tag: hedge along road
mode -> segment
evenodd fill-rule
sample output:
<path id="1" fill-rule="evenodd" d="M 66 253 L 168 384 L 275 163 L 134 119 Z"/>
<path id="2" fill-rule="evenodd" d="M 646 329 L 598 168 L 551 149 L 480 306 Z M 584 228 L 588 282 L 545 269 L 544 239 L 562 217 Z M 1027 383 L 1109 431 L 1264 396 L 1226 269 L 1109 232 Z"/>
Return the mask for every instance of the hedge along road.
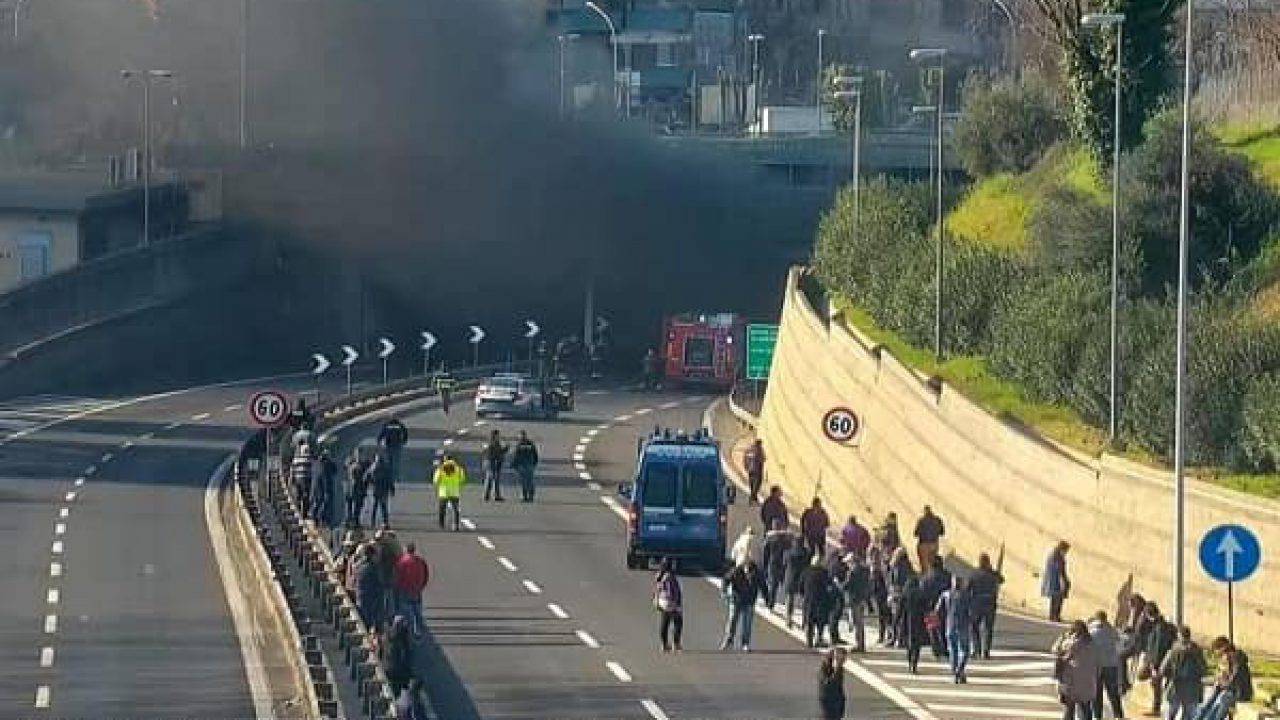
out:
<path id="1" fill-rule="evenodd" d="M 652 573 L 625 569 L 624 527 L 613 492 L 634 470 L 636 439 L 658 425 L 696 429 L 709 398 L 598 389 L 579 392 L 578 409 L 557 421 L 477 420 L 468 404 L 459 403 L 447 417 L 438 410 L 405 411 L 411 438 L 390 515 L 401 541 L 414 540 L 433 569 L 424 604 L 429 633 L 418 657 L 437 715 L 452 718 L 620 717 L 625 718 L 798 718 L 815 716 L 818 655 L 778 627 L 757 618 L 751 653 L 718 651 L 724 624 L 724 604 L 715 585 L 696 573 L 683 576 L 685 615 L 684 653 L 661 654 L 657 637 L 657 617 L 651 606 Z M 521 428 L 528 431 L 542 454 L 537 502 L 525 505 L 508 471 L 505 503 L 483 503 L 479 451 L 493 427 L 510 443 Z M 462 500 L 463 530 L 457 533 L 436 528 L 435 491 L 425 480 L 437 451 L 449 452 L 465 462 L 471 480 Z M 907 718 L 910 713 L 851 674 L 847 680 L 850 718 Z M 385 414 L 337 430 L 344 451 L 356 442 L 370 442 Z M 755 513 L 741 499 L 733 509 L 730 532 L 735 535 Z"/>
<path id="2" fill-rule="evenodd" d="M 204 503 L 209 474 L 243 441 L 247 422 L 242 402 L 265 381 L 246 381 L 125 399 L 29 398 L 0 405 L 0 534 L 9 589 L 0 600 L 0 707 L 13 709 L 3 715 L 76 717 L 254 716 L 255 711 L 238 642 L 205 528 Z M 310 390 L 310 381 L 286 380 L 275 385 Z"/>

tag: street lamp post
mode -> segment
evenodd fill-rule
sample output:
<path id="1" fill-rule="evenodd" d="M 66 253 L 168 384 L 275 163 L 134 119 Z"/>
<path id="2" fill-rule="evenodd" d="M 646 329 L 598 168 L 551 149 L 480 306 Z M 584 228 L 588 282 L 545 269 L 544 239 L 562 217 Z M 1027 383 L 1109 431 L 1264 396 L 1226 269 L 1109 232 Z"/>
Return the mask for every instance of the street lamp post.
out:
<path id="1" fill-rule="evenodd" d="M 1010 69 L 1016 72 L 1018 68 L 1017 39 L 1017 25 L 1012 13 L 1004 0 L 993 0 L 993 2 L 1006 18 L 1009 26 L 1009 38 L 1007 63 Z"/>
<path id="2" fill-rule="evenodd" d="M 1118 316 L 1119 294 L 1119 176 L 1121 133 L 1121 84 L 1123 29 L 1125 15 L 1120 13 L 1093 13 L 1082 16 L 1081 25 L 1088 27 L 1115 27 L 1114 106 L 1113 135 L 1112 196 L 1112 252 L 1111 275 L 1109 411 L 1109 439 L 1114 443 L 1117 437 L 1118 415 Z"/>
<path id="3" fill-rule="evenodd" d="M 1174 465 L 1174 565 L 1173 580 L 1175 624 L 1184 624 L 1185 526 L 1185 455 L 1186 373 L 1188 271 L 1191 211 L 1189 193 L 1189 172 L 1191 128 L 1190 121 L 1192 67 L 1193 56 L 1192 39 L 1193 2 L 1186 2 L 1184 76 L 1182 123 L 1181 172 L 1177 318 L 1176 331 L 1176 379 Z"/>
<path id="4" fill-rule="evenodd" d="M 591 0 L 587 0 L 585 6 L 600 16 L 606 24 L 610 33 L 610 41 L 613 53 L 613 78 L 615 101 L 615 112 L 619 112 L 621 105 L 621 89 L 619 79 L 619 60 L 616 28 L 610 16 Z"/>
<path id="5" fill-rule="evenodd" d="M 172 79 L 172 71 L 153 69 L 145 71 L 122 70 L 121 75 L 126 81 L 136 78 L 141 79 L 143 90 L 143 168 L 142 172 L 143 186 L 143 217 L 142 246 L 150 245 L 150 192 L 152 164 L 150 103 L 151 85 L 154 79 Z"/>
<path id="6" fill-rule="evenodd" d="M 579 35 L 575 33 L 561 34 L 558 36 L 559 48 L 559 78 L 558 82 L 559 94 L 559 115 L 562 120 L 567 116 L 566 103 L 566 47 L 568 42 L 574 40 L 578 39 Z"/>
<path id="7" fill-rule="evenodd" d="M 936 59 L 938 63 L 938 84 L 936 108 L 937 123 L 936 128 L 936 210 L 937 240 L 935 258 L 935 315 L 934 342 L 935 358 L 941 359 L 943 350 L 942 335 L 943 267 L 945 238 L 944 231 L 943 204 L 943 131 L 945 100 L 945 59 L 947 50 L 943 48 L 917 48 L 910 51 L 909 55 L 912 60 L 919 61 Z"/>
<path id="8" fill-rule="evenodd" d="M 821 115 L 823 56 L 823 41 L 826 34 L 826 29 L 819 28 L 817 31 L 817 61 L 815 85 L 815 135 L 821 135 L 821 125 L 822 113 Z"/>
<path id="9" fill-rule="evenodd" d="M 762 33 L 748 34 L 747 39 L 753 46 L 752 73 L 752 80 L 754 89 L 753 96 L 753 118 L 755 125 L 757 136 L 760 132 L 760 100 L 761 90 L 759 57 L 760 49 L 760 43 L 766 38 Z"/>
<path id="10" fill-rule="evenodd" d="M 838 90 L 834 95 L 836 99 L 855 101 L 855 111 L 854 124 L 852 132 L 852 180 L 854 195 L 854 214 L 855 234 L 860 237 L 860 155 L 861 133 L 862 99 L 862 76 L 841 76 L 834 79 L 834 84 L 838 87 L 848 87 L 852 90 Z"/>

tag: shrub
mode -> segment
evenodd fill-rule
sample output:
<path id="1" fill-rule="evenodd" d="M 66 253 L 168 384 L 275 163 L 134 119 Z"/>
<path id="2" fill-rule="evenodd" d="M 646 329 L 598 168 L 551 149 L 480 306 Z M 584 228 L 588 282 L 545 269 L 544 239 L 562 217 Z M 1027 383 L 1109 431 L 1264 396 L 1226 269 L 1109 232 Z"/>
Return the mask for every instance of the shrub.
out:
<path id="1" fill-rule="evenodd" d="M 1272 372 L 1251 380 L 1244 396 L 1242 406 L 1242 420 L 1237 443 L 1243 463 L 1247 469 L 1269 472 L 1280 470 L 1280 373 Z"/>
<path id="2" fill-rule="evenodd" d="M 1020 262 L 1004 253 L 966 243 L 950 244 L 944 256 L 944 347 L 948 355 L 966 355 L 989 351 L 991 346 L 991 330 L 996 309 L 1007 301 L 1011 294 L 1016 293 L 1024 280 L 1025 268 Z"/>
<path id="3" fill-rule="evenodd" d="M 1023 172 L 1031 168 L 1048 149 L 1066 134 L 1066 124 L 1055 106 L 1052 92 L 1046 82 L 1037 75 L 1028 74 L 1021 81 L 1005 78 L 990 81 L 974 75 L 965 82 L 961 117 L 955 128 L 954 143 L 960 161 L 971 175 L 981 177 L 1001 172 Z"/>

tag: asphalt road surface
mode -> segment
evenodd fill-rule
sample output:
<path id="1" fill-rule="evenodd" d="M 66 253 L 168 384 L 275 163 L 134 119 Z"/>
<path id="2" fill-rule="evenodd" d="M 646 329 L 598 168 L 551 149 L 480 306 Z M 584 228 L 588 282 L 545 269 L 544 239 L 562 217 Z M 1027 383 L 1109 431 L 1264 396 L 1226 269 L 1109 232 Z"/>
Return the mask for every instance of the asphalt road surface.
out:
<path id="1" fill-rule="evenodd" d="M 401 540 L 415 540 L 434 571 L 425 604 L 429 634 L 418 655 L 436 713 L 443 718 L 815 718 L 818 654 L 805 648 L 799 634 L 784 630 L 782 618 L 759 609 L 750 653 L 719 650 L 725 611 L 715 579 L 692 572 L 684 576 L 685 652 L 666 655 L 659 650 L 656 615 L 651 606 L 652 572 L 625 569 L 624 526 L 614 489 L 634 471 L 636 439 L 657 425 L 689 429 L 699 427 L 711 397 L 597 389 L 580 393 L 577 410 L 554 421 L 477 420 L 468 403 L 458 403 L 447 417 L 437 409 L 397 413 L 409 427 L 411 437 L 391 515 Z M 924 661 L 921 676 L 907 676 L 902 650 L 874 648 L 847 666 L 848 718 L 1059 717 L 1044 650 L 1057 630 L 1037 622 L 1002 615 L 994 660 L 973 663 L 968 686 L 954 686 L 942 665 Z M 542 457 L 536 503 L 522 504 L 512 476 L 506 479 L 506 503 L 482 502 L 479 450 L 494 427 L 511 443 L 522 428 L 537 442 Z M 426 483 L 432 461 L 439 452 L 452 453 L 466 463 L 471 480 L 462 498 L 463 529 L 458 533 L 436 527 L 435 489 Z M 345 446 L 370 440 L 386 414 L 335 431 Z M 731 516 L 731 537 L 756 516 L 741 494 Z"/>

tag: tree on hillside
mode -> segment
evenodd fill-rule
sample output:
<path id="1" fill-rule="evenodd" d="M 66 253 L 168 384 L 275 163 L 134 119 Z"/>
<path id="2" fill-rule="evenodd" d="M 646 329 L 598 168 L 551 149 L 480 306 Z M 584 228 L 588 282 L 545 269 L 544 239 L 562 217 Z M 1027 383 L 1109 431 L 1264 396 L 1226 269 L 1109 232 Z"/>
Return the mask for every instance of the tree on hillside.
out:
<path id="1" fill-rule="evenodd" d="M 1059 60 L 1069 102 L 1069 122 L 1076 137 L 1104 157 L 1110 157 L 1113 130 L 1115 33 L 1080 26 L 1081 17 L 1091 11 L 1082 0 L 1019 0 L 1017 5 L 1027 27 L 1061 54 Z M 1094 11 L 1125 13 L 1122 67 L 1122 147 L 1133 145 L 1140 139 L 1144 120 L 1168 92 L 1172 83 L 1169 51 L 1172 23 L 1182 0 L 1103 0 Z"/>
<path id="2" fill-rule="evenodd" d="M 1065 123 L 1055 104 L 1051 89 L 1039 74 L 1027 73 L 1020 82 L 1009 78 L 989 80 L 977 75 L 970 76 L 964 84 L 961 116 L 955 127 L 954 143 L 959 158 L 969 174 L 980 177 L 1002 172 L 1023 172 L 1031 168 L 1050 147 L 1066 134 Z"/>

